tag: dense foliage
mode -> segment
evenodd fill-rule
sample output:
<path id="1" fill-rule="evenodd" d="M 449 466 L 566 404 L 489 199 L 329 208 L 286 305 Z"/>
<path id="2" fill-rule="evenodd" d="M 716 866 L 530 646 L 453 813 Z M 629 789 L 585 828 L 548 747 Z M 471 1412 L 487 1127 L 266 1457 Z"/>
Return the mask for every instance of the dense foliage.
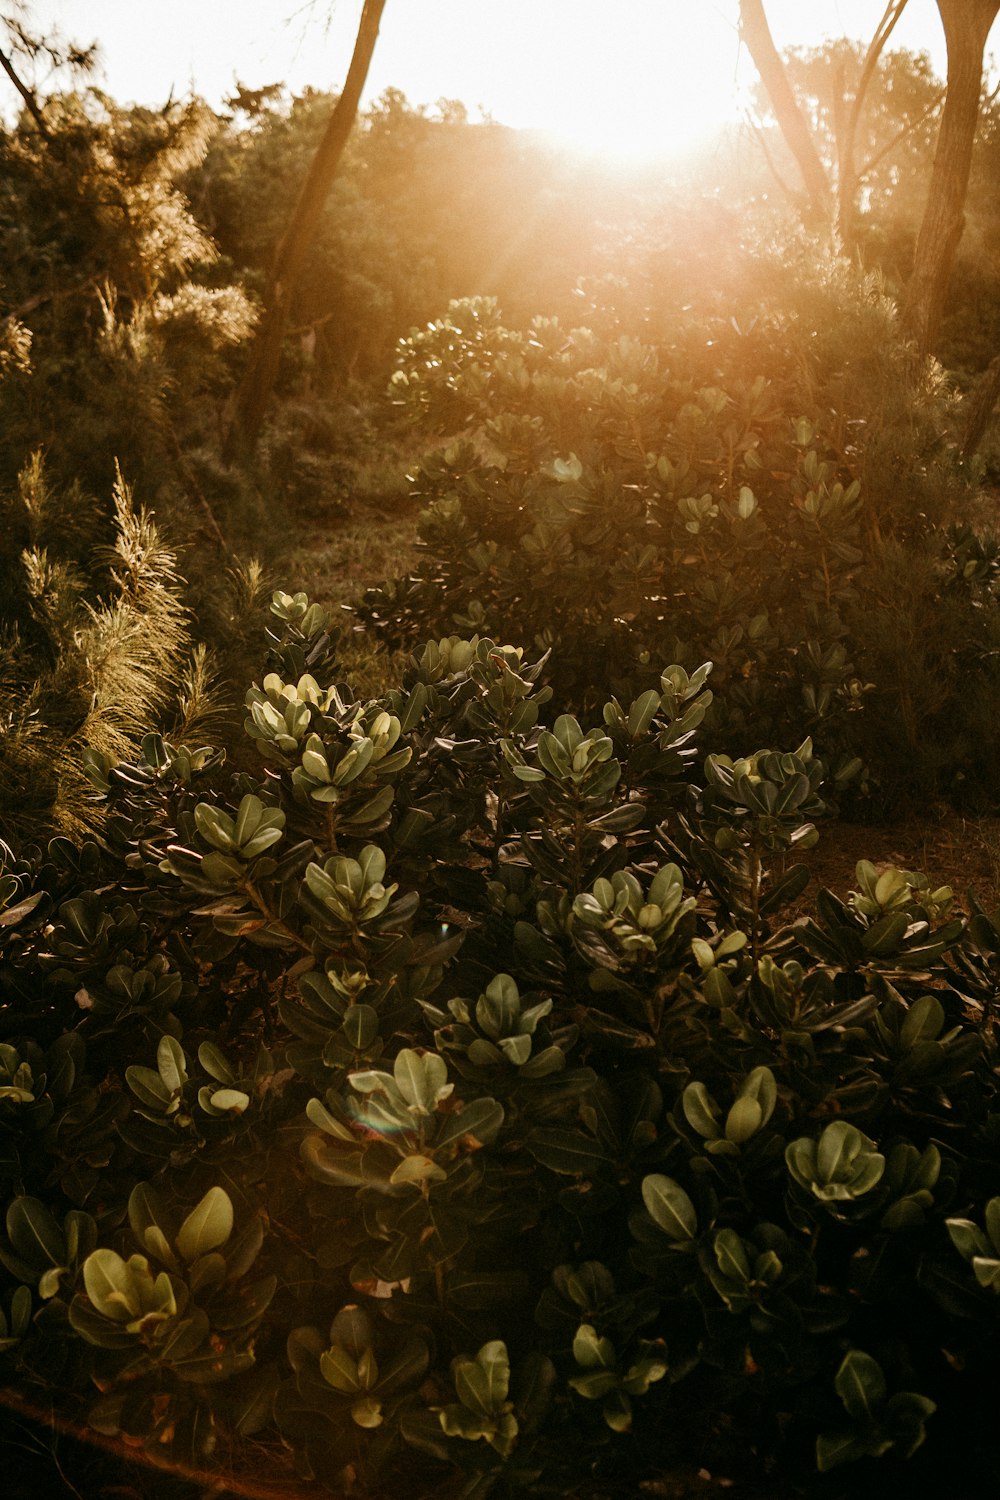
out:
<path id="1" fill-rule="evenodd" d="M 275 595 L 268 672 L 248 692 L 246 727 L 265 768 L 226 781 L 215 752 L 147 736 L 138 762 L 91 754 L 87 769 L 107 815 L 103 838 L 2 856 L 2 1168 L 7 1186 L 3 1361 L 27 1390 L 72 1392 L 99 1431 L 143 1442 L 158 1462 L 232 1463 L 237 1443 L 288 1448 L 299 1474 L 363 1493 L 419 1478 L 424 1492 L 463 1493 L 621 1493 L 684 1462 L 801 1479 L 865 1457 L 902 1461 L 927 1439 L 926 1475 L 962 1494 L 961 1443 L 972 1462 L 995 1399 L 995 1284 L 1000 1255 L 995 1004 L 1000 918 L 954 916 L 951 894 L 913 873 L 861 864 L 848 899 L 821 892 L 814 916 L 788 917 L 806 872 L 789 861 L 815 839 L 827 775 L 808 743 L 733 759 L 698 748 L 712 675 L 668 666 L 654 690 L 605 705 L 593 727 L 556 710 L 543 661 L 477 636 L 433 641 L 413 657 L 400 689 L 361 703 L 335 687 L 324 613 L 303 596 Z"/>
<path id="2" fill-rule="evenodd" d="M 412 492 L 425 502 L 419 529 L 425 559 L 415 574 L 367 592 L 358 613 L 393 643 L 412 643 L 428 632 L 481 630 L 539 651 L 553 646 L 558 687 L 566 704 L 591 710 L 612 692 L 640 692 L 652 686 L 656 662 L 671 658 L 690 670 L 710 658 L 723 693 L 711 720 L 720 744 L 738 750 L 749 734 L 784 743 L 808 731 L 841 773 L 863 761 L 882 799 L 903 792 L 992 796 L 1000 749 L 992 716 L 1000 635 L 993 537 L 963 520 L 961 474 L 941 431 L 948 423 L 948 397 L 934 373 L 916 372 L 879 284 L 843 269 L 779 268 L 733 253 L 743 295 L 739 324 L 724 309 L 677 307 L 655 291 L 638 321 L 623 326 L 598 302 L 583 328 L 538 318 L 522 331 L 503 326 L 494 301 L 453 303 L 447 315 L 402 341 L 391 390 L 426 432 L 445 432 L 451 440 L 413 466 Z M 632 292 L 654 283 L 655 260 L 636 279 Z"/>

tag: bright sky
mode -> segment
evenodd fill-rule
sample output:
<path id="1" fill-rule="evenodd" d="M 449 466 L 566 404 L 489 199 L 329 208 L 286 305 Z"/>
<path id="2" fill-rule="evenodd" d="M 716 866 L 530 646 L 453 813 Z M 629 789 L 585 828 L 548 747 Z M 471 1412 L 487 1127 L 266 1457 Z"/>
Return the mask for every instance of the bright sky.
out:
<path id="1" fill-rule="evenodd" d="M 740 53 L 736 24 L 737 0 L 388 0 L 366 94 L 372 100 L 388 86 L 399 87 L 412 103 L 431 104 L 442 98 L 458 99 L 506 124 L 552 130 L 575 144 L 632 154 L 640 142 L 649 153 L 693 143 L 739 112 L 738 84 L 752 75 Z M 102 44 L 102 85 L 118 100 L 153 104 L 195 91 L 217 105 L 238 80 L 251 87 L 283 80 L 292 87 L 340 88 L 349 62 L 362 0 L 112 0 L 28 0 L 29 24 L 42 33 L 56 26 L 67 39 Z M 818 43 L 827 34 L 867 39 L 884 10 L 883 0 L 767 0 L 767 11 L 778 46 Z M 934 0 L 911 0 L 890 44 L 931 51 L 938 72 L 944 73 L 943 36 Z"/>

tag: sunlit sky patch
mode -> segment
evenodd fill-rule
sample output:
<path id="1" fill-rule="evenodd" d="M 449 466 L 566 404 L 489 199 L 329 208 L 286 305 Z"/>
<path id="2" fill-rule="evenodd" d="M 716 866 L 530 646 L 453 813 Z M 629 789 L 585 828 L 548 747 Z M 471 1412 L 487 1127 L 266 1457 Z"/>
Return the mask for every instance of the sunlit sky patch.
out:
<path id="1" fill-rule="evenodd" d="M 629 159 L 671 154 L 702 141 L 726 121 L 739 116 L 751 71 L 740 49 L 736 22 L 737 0 L 388 0 L 365 98 L 372 100 L 392 85 L 414 103 L 432 105 L 441 98 L 455 99 L 506 124 L 546 131 L 578 149 Z M 295 90 L 308 86 L 337 89 L 346 74 L 362 0 L 238 0 L 31 0 L 30 23 L 41 32 L 54 26 L 73 41 L 101 43 L 103 68 L 98 81 L 118 100 L 154 104 L 195 91 L 217 106 L 239 80 L 250 88 L 282 80 Z M 827 34 L 867 38 L 883 12 L 883 0 L 768 0 L 767 10 L 778 45 L 817 45 Z M 911 0 L 891 44 L 930 51 L 939 72 L 944 70 L 943 38 L 934 0 Z"/>

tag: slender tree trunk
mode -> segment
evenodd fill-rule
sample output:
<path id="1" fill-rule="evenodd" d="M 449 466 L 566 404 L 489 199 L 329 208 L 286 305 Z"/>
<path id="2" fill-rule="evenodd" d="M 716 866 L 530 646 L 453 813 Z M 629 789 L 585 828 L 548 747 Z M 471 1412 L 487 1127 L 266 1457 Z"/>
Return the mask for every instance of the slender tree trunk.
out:
<path id="1" fill-rule="evenodd" d="M 842 248 L 852 254 L 856 244 L 858 193 L 861 176 L 856 164 L 857 136 L 864 105 L 883 51 L 909 0 L 890 0 L 867 48 L 857 86 L 849 105 L 843 87 L 834 106 L 835 131 L 837 147 L 837 182 L 836 205 L 837 229 Z"/>
<path id="2" fill-rule="evenodd" d="M 783 62 L 776 48 L 764 9 L 763 0 L 740 0 L 740 32 L 770 100 L 780 129 L 798 165 L 805 189 L 805 208 L 803 216 L 811 224 L 829 224 L 831 219 L 832 194 L 829 181 L 806 121 L 796 100 Z"/>
<path id="3" fill-rule="evenodd" d="M 931 351 L 938 332 L 948 285 L 964 224 L 964 207 L 970 172 L 974 140 L 980 112 L 984 52 L 989 33 L 1000 8 L 1000 0 L 937 0 L 947 44 L 947 90 L 926 205 L 917 241 L 913 270 L 903 297 L 903 322 L 922 355 Z"/>
<path id="4" fill-rule="evenodd" d="M 277 249 L 264 294 L 263 314 L 250 351 L 250 362 L 235 399 L 233 416 L 226 444 L 226 457 L 232 459 L 239 453 L 250 454 L 254 451 L 279 367 L 285 325 L 293 295 L 354 122 L 371 61 L 386 0 L 365 0 L 351 63 L 342 92 L 333 109 L 323 137 L 308 172 L 291 219 Z"/>

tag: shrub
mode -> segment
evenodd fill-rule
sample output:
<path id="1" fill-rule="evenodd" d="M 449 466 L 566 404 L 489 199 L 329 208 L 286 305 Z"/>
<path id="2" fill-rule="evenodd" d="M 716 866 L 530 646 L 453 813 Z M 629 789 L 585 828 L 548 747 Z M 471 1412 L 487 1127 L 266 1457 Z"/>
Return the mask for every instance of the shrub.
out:
<path id="1" fill-rule="evenodd" d="M 426 503 L 419 522 L 423 563 L 414 574 L 366 591 L 357 614 L 391 644 L 411 646 L 426 633 L 481 631 L 553 655 L 554 686 L 567 705 L 589 714 L 612 692 L 638 694 L 654 686 L 656 662 L 674 659 L 690 670 L 711 658 L 720 692 L 710 721 L 718 746 L 787 742 L 806 730 L 832 765 L 863 761 L 884 799 L 906 787 L 922 796 L 990 787 L 1000 747 L 978 708 L 995 696 L 997 605 L 993 574 L 985 560 L 995 542 L 963 526 L 935 422 L 947 419 L 941 393 L 906 376 L 906 351 L 893 334 L 891 312 L 870 283 L 845 287 L 841 274 L 809 302 L 804 293 L 743 340 L 717 318 L 708 322 L 710 356 L 690 350 L 692 331 L 682 319 L 654 341 L 536 319 L 523 333 L 506 329 L 490 299 L 452 304 L 448 316 L 403 340 L 391 391 L 422 425 L 451 439 L 414 466 L 412 492 Z M 837 305 L 843 305 L 849 332 L 835 335 Z M 853 336 L 854 358 L 838 359 Z"/>
<path id="2" fill-rule="evenodd" d="M 88 773 L 105 810 L 103 839 L 3 853 L 0 930 L 0 1164 L 7 1190 L 1 1340 L 8 1381 L 85 1408 L 97 1430 L 143 1444 L 160 1464 L 230 1462 L 244 1443 L 281 1440 L 300 1476 L 353 1492 L 630 1494 L 682 1463 L 796 1481 L 856 1459 L 873 1482 L 926 1441 L 928 1493 L 962 1493 L 956 1454 L 981 1452 L 994 1399 L 998 1231 L 996 999 L 1000 916 L 956 917 L 950 892 L 913 873 L 861 863 L 849 897 L 820 892 L 814 917 L 787 914 L 805 879 L 793 853 L 814 840 L 829 778 L 807 738 L 793 751 L 703 755 L 711 670 L 670 667 L 634 701 L 609 700 L 592 726 L 556 709 L 544 661 L 486 638 L 443 637 L 414 654 L 400 688 L 359 703 L 337 686 L 324 614 L 303 595 L 276 594 L 268 671 L 247 695 L 246 727 L 264 770 L 223 778 L 218 755 L 146 736 L 138 760 L 90 755 Z"/>

